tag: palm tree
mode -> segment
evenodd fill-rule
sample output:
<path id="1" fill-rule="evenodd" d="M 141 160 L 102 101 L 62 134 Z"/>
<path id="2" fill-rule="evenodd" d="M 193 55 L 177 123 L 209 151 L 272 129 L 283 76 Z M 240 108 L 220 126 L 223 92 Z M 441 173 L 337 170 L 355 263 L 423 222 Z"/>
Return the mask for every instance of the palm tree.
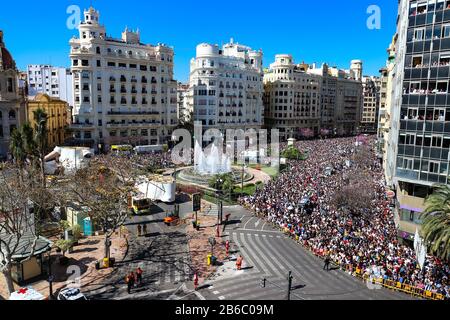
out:
<path id="1" fill-rule="evenodd" d="M 435 188 L 434 193 L 426 198 L 425 203 L 426 209 L 422 215 L 423 221 L 422 230 L 422 234 L 429 247 L 430 252 L 444 261 L 448 261 L 450 257 L 450 187 L 446 185 L 440 185 Z"/>
<path id="2" fill-rule="evenodd" d="M 11 153 L 15 163 L 20 167 L 18 168 L 23 168 L 25 162 L 27 157 L 27 152 L 24 139 L 23 132 L 21 129 L 15 129 L 11 134 L 10 147 Z"/>
<path id="3" fill-rule="evenodd" d="M 42 184 L 44 188 L 46 187 L 45 170 L 45 161 L 44 159 L 48 150 L 48 146 L 47 125 L 48 117 L 46 112 L 43 109 L 39 108 L 33 112 L 34 121 L 36 122 L 34 140 L 36 155 L 37 160 L 38 160 L 41 173 Z"/>

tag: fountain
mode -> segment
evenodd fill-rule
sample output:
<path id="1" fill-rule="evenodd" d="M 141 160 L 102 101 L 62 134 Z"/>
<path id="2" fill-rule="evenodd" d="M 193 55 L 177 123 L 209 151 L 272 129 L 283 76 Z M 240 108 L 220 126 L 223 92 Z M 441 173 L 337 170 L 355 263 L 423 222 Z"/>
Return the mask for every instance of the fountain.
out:
<path id="1" fill-rule="evenodd" d="M 177 181 L 192 184 L 192 183 L 207 187 L 210 179 L 218 174 L 231 174 L 233 181 L 240 183 L 242 179 L 242 167 L 232 167 L 232 162 L 230 157 L 222 152 L 222 150 L 214 143 L 204 151 L 198 141 L 196 141 L 194 149 L 194 166 L 180 170 L 176 173 Z M 244 170 L 244 183 L 253 179 L 253 175 L 248 172 L 248 170 Z"/>
<path id="2" fill-rule="evenodd" d="M 194 171 L 201 175 L 212 175 L 228 173 L 232 172 L 231 164 L 231 160 L 228 155 L 224 155 L 214 142 L 211 147 L 208 155 L 203 151 L 198 141 L 196 141 L 194 152 Z"/>

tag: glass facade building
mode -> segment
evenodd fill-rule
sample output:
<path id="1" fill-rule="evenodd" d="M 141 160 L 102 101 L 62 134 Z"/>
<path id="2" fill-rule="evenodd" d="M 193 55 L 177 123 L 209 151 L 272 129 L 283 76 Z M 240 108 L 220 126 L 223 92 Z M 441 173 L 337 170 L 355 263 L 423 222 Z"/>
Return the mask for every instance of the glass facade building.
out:
<path id="1" fill-rule="evenodd" d="M 428 1 L 407 1 L 408 17 L 399 20 L 398 33 L 407 33 L 402 44 L 402 40 L 397 44 L 405 48 L 403 58 L 403 76 L 400 109 L 395 111 L 400 112 L 398 132 L 398 143 L 396 165 L 396 178 L 401 181 L 429 186 L 439 183 L 449 183 L 450 116 L 450 0 L 430 0 Z"/>

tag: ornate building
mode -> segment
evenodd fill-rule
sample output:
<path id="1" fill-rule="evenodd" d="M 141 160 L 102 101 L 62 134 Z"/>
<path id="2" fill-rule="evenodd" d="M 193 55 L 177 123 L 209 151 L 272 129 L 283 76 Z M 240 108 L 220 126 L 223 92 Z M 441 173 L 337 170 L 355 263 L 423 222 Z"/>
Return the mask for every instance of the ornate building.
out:
<path id="1" fill-rule="evenodd" d="M 291 55 L 276 55 L 275 62 L 270 65 L 270 69 L 266 71 L 264 76 L 265 92 L 265 125 L 271 128 L 279 129 L 281 138 L 286 139 L 298 136 L 302 134 L 302 130 L 306 129 L 311 130 L 311 133 L 317 135 L 320 129 L 320 101 L 322 80 L 320 76 L 307 73 L 303 64 L 294 64 L 293 59 Z"/>
<path id="2" fill-rule="evenodd" d="M 0 30 L 0 158 L 4 159 L 8 157 L 9 153 L 10 136 L 13 130 L 19 127 L 23 122 L 25 118 L 23 99 L 19 85 L 18 75 L 19 75 L 15 62 L 7 49 L 3 40 L 3 31 Z"/>
<path id="3" fill-rule="evenodd" d="M 141 43 L 139 31 L 134 32 L 127 29 L 122 33 L 122 39 L 117 39 L 107 36 L 105 27 L 99 23 L 99 12 L 92 8 L 84 12 L 84 20 L 79 27 L 79 38 L 74 38 L 70 41 L 74 92 L 74 104 L 72 128 L 76 144 L 87 145 L 96 149 L 107 150 L 113 144 L 131 144 L 136 145 L 163 144 L 169 142 L 173 130 L 177 124 L 177 83 L 173 78 L 173 49 L 163 44 L 154 46 Z"/>
<path id="4" fill-rule="evenodd" d="M 67 138 L 66 134 L 70 119 L 69 116 L 69 107 L 68 103 L 57 98 L 50 97 L 46 94 L 39 94 L 34 97 L 30 97 L 27 103 L 27 120 L 33 128 L 37 125 L 34 118 L 34 111 L 41 109 L 47 114 L 47 136 L 48 146 L 51 150 L 56 146 L 62 146 Z"/>
<path id="5" fill-rule="evenodd" d="M 204 43 L 197 46 L 196 57 L 191 60 L 190 75 L 190 91 L 187 95 L 189 112 L 193 112 L 195 121 L 201 121 L 205 129 L 216 128 L 221 130 L 232 129 L 240 129 L 261 128 L 263 121 L 263 84 L 262 51 L 255 51 L 248 47 L 234 43 L 232 39 L 230 42 L 222 47 Z"/>

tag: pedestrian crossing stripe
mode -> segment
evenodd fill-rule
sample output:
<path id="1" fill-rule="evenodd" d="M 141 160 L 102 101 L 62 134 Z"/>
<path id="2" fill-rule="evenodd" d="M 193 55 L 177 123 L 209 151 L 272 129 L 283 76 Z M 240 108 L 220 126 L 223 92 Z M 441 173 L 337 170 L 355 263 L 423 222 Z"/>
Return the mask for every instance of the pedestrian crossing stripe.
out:
<path id="1" fill-rule="evenodd" d="M 225 297 L 223 296 L 218 297 L 219 300 L 225 300 Z"/>
<path id="2" fill-rule="evenodd" d="M 214 291 L 213 294 L 217 295 L 217 294 L 221 293 L 218 291 Z"/>

